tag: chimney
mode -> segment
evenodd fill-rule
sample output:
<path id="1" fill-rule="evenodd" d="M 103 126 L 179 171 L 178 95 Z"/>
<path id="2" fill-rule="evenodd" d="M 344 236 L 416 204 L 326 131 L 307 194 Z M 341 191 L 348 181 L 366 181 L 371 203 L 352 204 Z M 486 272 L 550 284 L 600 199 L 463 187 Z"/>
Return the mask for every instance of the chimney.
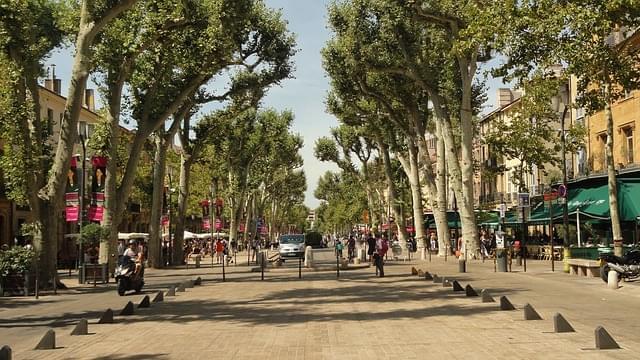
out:
<path id="1" fill-rule="evenodd" d="M 45 79 L 44 87 L 49 90 L 52 91 L 54 91 L 53 86 L 53 80 L 51 79 Z"/>
<path id="2" fill-rule="evenodd" d="M 498 107 L 501 108 L 511 103 L 514 99 L 514 95 L 511 89 L 505 88 L 499 88 L 498 91 Z"/>
<path id="3" fill-rule="evenodd" d="M 58 79 L 54 78 L 53 80 L 52 78 L 53 84 L 53 90 L 56 94 L 61 95 L 61 79 Z"/>
<path id="4" fill-rule="evenodd" d="M 84 102 L 83 104 L 87 109 L 91 111 L 95 111 L 95 110 L 94 89 L 86 89 L 85 92 Z"/>
<path id="5" fill-rule="evenodd" d="M 51 69 L 51 78 L 49 79 L 45 79 L 45 88 L 60 95 L 61 93 L 61 79 L 57 79 L 55 73 L 55 64 L 51 64 L 50 71 Z"/>

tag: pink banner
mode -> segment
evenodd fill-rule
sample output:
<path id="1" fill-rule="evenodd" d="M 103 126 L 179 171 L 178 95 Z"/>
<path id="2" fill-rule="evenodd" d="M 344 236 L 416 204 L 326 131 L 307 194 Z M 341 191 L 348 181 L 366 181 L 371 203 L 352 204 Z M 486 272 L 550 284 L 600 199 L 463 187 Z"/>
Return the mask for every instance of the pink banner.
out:
<path id="1" fill-rule="evenodd" d="M 210 220 L 211 219 L 205 218 L 204 217 L 202 224 L 204 230 L 209 230 L 211 229 Z"/>
<path id="2" fill-rule="evenodd" d="M 163 215 L 161 218 L 161 225 L 164 226 L 168 225 L 169 223 L 169 217 L 167 215 Z"/>
<path id="3" fill-rule="evenodd" d="M 217 218 L 216 220 L 215 218 L 215 226 L 216 230 L 221 230 L 223 228 L 221 219 Z"/>
<path id="4" fill-rule="evenodd" d="M 65 209 L 65 217 L 67 222 L 77 222 L 79 218 L 79 206 L 67 206 Z"/>
<path id="5" fill-rule="evenodd" d="M 103 218 L 104 207 L 100 206 L 93 206 L 89 208 L 88 215 L 88 220 L 90 221 L 101 222 Z"/>

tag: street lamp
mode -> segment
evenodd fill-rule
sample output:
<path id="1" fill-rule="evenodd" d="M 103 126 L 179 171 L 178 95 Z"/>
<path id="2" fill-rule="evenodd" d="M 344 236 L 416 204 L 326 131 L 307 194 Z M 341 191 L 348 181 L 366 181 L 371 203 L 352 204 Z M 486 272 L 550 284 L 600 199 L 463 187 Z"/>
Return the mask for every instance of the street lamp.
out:
<path id="1" fill-rule="evenodd" d="M 567 174 L 566 155 L 565 118 L 569 109 L 568 102 L 569 96 L 568 84 L 563 84 L 563 85 L 558 94 L 552 98 L 552 104 L 556 113 L 560 113 L 560 107 L 563 106 L 562 114 L 560 120 L 562 163 L 563 184 L 564 194 L 560 194 L 563 199 L 562 207 L 563 213 L 563 246 L 564 272 L 569 272 L 569 265 L 567 261 L 570 255 L 568 245 L 569 245 L 568 236 L 568 191 L 567 186 L 568 178 Z"/>
<path id="2" fill-rule="evenodd" d="M 84 266 L 84 259 L 83 242 L 82 233 L 84 218 L 85 211 L 84 206 L 85 188 L 86 170 L 85 166 L 86 162 L 86 144 L 87 140 L 85 131 L 83 131 L 87 129 L 84 127 L 80 127 L 79 132 L 79 139 L 82 147 L 81 162 L 80 192 L 79 203 L 80 212 L 79 215 L 79 249 L 80 249 L 79 256 L 79 262 L 80 266 Z"/>

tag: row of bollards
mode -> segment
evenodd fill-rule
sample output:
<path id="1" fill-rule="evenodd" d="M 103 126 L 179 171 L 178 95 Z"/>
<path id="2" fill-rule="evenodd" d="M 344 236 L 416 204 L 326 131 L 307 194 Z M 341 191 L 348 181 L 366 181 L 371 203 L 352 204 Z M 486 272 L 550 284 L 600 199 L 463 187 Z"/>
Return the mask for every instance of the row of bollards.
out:
<path id="1" fill-rule="evenodd" d="M 482 289 L 479 295 L 475 289 L 469 284 L 464 287 L 456 280 L 449 279 L 412 267 L 411 273 L 432 282 L 436 284 L 442 284 L 443 287 L 451 287 L 454 292 L 464 292 L 467 297 L 480 297 L 482 303 L 496 302 L 487 289 Z M 600 350 L 611 349 L 620 349 L 620 347 L 610 334 L 601 326 L 597 326 L 595 330 L 595 347 Z M 553 315 L 553 321 L 554 333 L 559 333 L 576 332 L 569 322 L 559 312 Z M 527 303 L 523 307 L 524 320 L 543 320 L 542 316 L 537 312 L 531 304 Z M 499 300 L 499 307 L 501 311 L 513 311 L 517 309 L 506 296 L 501 296 Z"/>
<path id="2" fill-rule="evenodd" d="M 54 329 L 49 329 L 34 348 L 34 350 L 50 350 L 56 348 L 56 337 Z M 194 280 L 186 280 L 177 285 L 171 285 L 167 291 L 166 296 L 176 296 L 176 292 L 185 292 L 186 288 L 191 288 L 202 284 L 202 278 L 199 277 Z M 163 302 L 165 294 L 163 291 L 158 291 L 152 300 L 148 294 L 144 296 L 137 307 L 140 308 L 150 308 L 152 303 L 156 303 Z M 77 336 L 89 335 L 88 328 L 88 319 L 80 319 L 76 325 L 71 331 L 70 335 Z M 114 314 L 112 309 L 107 309 L 98 319 L 97 324 L 109 324 L 114 323 Z M 7 344 L 0 349 L 0 360 L 12 360 L 12 349 Z M 130 300 L 119 313 L 120 316 L 129 316 L 134 314 L 134 305 Z"/>

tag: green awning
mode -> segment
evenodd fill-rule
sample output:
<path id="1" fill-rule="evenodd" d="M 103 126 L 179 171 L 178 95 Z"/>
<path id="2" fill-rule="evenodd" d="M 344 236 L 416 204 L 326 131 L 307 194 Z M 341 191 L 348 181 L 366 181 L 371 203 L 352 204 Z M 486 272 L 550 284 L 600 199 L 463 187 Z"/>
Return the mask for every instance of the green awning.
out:
<path id="1" fill-rule="evenodd" d="M 595 186 L 584 187 L 569 189 L 567 206 L 568 210 L 568 215 L 574 220 L 579 211 L 581 218 L 596 220 L 610 220 L 608 192 L 608 185 Z M 618 179 L 618 206 L 620 210 L 620 216 L 622 221 L 635 221 L 636 217 L 640 215 L 640 179 Z M 528 222 L 534 224 L 543 224 L 549 222 L 549 202 L 539 203 L 532 211 Z M 562 205 L 554 201 L 552 205 L 554 222 L 559 219 L 562 220 Z"/>

